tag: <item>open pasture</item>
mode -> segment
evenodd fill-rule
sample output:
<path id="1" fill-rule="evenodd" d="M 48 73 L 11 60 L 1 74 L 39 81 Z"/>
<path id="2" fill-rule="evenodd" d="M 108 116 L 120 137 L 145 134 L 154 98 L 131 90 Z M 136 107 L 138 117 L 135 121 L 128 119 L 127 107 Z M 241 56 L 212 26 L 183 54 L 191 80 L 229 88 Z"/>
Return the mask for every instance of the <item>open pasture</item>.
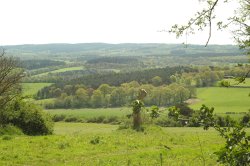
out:
<path id="1" fill-rule="evenodd" d="M 216 165 L 216 157 L 213 153 L 221 147 L 224 143 L 216 131 L 212 130 L 205 131 L 201 128 L 162 128 L 154 126 L 149 127 L 143 132 L 136 132 L 129 129 L 118 130 L 118 125 L 74 123 L 55 123 L 55 135 L 47 136 L 38 136 L 34 137 L 28 136 L 13 136 L 6 140 L 4 136 L 0 136 L 0 165 L 76 165 L 93 166 L 98 165 L 102 166 L 113 165 L 139 165 L 152 166 L 169 165 L 174 166 L 185 165 L 189 166 L 208 165 Z"/>
<path id="2" fill-rule="evenodd" d="M 215 109 L 215 113 L 219 113 L 233 112 L 238 113 L 243 112 L 247 112 L 250 108 L 250 99 L 249 95 L 250 91 L 250 88 L 236 88 L 228 87 L 230 88 L 218 87 L 210 87 L 206 88 L 198 88 L 197 91 L 197 98 L 201 100 L 200 101 L 190 106 L 195 109 L 199 109 L 203 103 L 207 106 L 216 108 Z"/>
<path id="3" fill-rule="evenodd" d="M 49 86 L 53 83 L 22 83 L 21 85 L 23 89 L 23 94 L 26 95 L 31 95 L 31 96 L 36 94 L 39 90 L 43 88 L 44 87 Z"/>

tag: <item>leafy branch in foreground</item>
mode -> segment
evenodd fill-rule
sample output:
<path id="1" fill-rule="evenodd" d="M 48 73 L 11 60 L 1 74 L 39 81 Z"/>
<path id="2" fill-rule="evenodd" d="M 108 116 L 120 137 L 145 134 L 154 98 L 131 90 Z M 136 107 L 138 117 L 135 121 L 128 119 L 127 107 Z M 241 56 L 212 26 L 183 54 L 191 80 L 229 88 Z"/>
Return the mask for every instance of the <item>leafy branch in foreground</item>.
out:
<path id="1" fill-rule="evenodd" d="M 209 31 L 209 35 L 205 46 L 207 46 L 209 42 L 212 35 L 212 27 L 213 21 L 217 21 L 216 22 L 217 29 L 221 29 L 220 30 L 228 28 L 232 25 L 232 30 L 234 37 L 235 41 L 239 44 L 240 48 L 242 48 L 246 49 L 248 54 L 250 54 L 250 27 L 249 23 L 250 17 L 250 1 L 248 0 L 230 0 L 232 1 L 226 0 L 202 0 L 206 2 L 206 7 L 200 11 L 196 13 L 194 17 L 189 20 L 186 25 L 179 25 L 177 24 L 173 25 L 169 32 L 172 33 L 176 34 L 176 37 L 180 37 L 184 34 L 194 34 L 196 30 L 197 31 L 204 31 L 207 27 Z M 227 19 L 222 21 L 220 19 L 219 21 L 215 20 L 217 11 L 215 9 L 220 5 L 218 4 L 224 5 L 231 2 L 235 2 L 235 1 L 239 4 L 239 8 L 235 9 L 231 9 L 233 10 L 232 15 L 228 15 Z"/>
<path id="2" fill-rule="evenodd" d="M 202 125 L 204 130 L 208 130 L 211 127 L 218 131 L 221 137 L 224 138 L 226 143 L 224 147 L 222 147 L 219 151 L 215 152 L 218 158 L 218 162 L 222 163 L 226 165 L 235 166 L 246 166 L 249 164 L 250 160 L 250 155 L 249 146 L 250 136 L 247 135 L 245 131 L 245 127 L 249 125 L 250 121 L 250 112 L 245 116 L 244 117 L 241 122 L 231 121 L 230 120 L 226 126 L 227 127 L 221 127 L 217 122 L 216 124 L 216 119 L 213 113 L 214 112 L 214 108 L 208 108 L 207 106 L 203 105 L 202 106 L 197 112 L 198 115 L 195 117 L 198 122 L 201 126 Z M 179 120 L 179 121 L 183 120 L 181 116 L 180 111 L 179 109 L 175 107 L 171 107 L 169 110 L 169 116 L 174 118 L 175 120 Z M 188 121 L 191 119 L 187 119 Z"/>
<path id="3" fill-rule="evenodd" d="M 213 114 L 214 108 L 209 108 L 204 105 L 203 105 L 200 110 L 200 121 L 203 125 L 204 130 L 208 130 L 210 128 L 208 127 L 213 127 L 215 130 L 219 132 L 221 137 L 223 137 L 226 141 L 226 142 L 225 146 L 215 153 L 218 157 L 218 162 L 220 162 L 227 165 L 236 166 L 247 166 L 250 162 L 250 153 L 249 149 L 250 147 L 249 143 L 250 139 L 250 136 L 247 136 L 247 135 L 244 128 L 246 125 L 250 123 L 248 118 L 248 122 L 244 123 L 241 123 L 231 122 L 235 124 L 230 125 L 228 125 L 233 127 L 221 127 L 215 123 L 214 115 Z"/>
<path id="4" fill-rule="evenodd" d="M 190 19 L 186 25 L 180 25 L 176 24 L 172 26 L 172 29 L 168 32 L 175 33 L 177 37 L 183 36 L 184 32 L 192 34 L 194 34 L 195 30 L 194 27 L 195 25 L 198 29 L 199 30 L 204 30 L 208 25 L 209 29 L 209 36 L 205 46 L 207 46 L 209 42 L 211 37 L 212 25 L 212 20 L 216 17 L 213 15 L 214 11 L 214 10 L 219 0 L 214 1 L 214 2 L 210 0 L 207 1 L 208 7 L 208 8 L 196 13 L 195 17 Z"/>

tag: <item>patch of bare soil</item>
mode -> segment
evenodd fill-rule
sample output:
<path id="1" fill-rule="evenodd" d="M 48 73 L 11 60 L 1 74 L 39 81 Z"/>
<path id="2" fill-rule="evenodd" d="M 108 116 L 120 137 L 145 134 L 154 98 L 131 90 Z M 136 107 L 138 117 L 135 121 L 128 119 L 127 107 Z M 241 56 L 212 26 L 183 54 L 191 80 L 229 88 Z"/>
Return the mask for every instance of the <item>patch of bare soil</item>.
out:
<path id="1" fill-rule="evenodd" d="M 194 99 L 189 99 L 184 102 L 188 104 L 190 105 L 195 104 L 201 101 L 201 99 L 197 99 L 193 98 Z"/>

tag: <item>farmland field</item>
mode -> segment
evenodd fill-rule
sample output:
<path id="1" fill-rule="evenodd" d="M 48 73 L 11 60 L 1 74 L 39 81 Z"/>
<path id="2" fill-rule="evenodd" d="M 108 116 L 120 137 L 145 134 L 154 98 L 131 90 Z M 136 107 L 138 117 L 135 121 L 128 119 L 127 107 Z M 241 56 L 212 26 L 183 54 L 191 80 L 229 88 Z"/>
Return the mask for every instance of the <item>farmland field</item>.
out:
<path id="1" fill-rule="evenodd" d="M 216 108 L 215 109 L 215 113 L 238 112 L 247 112 L 250 108 L 250 99 L 249 95 L 250 91 L 250 88 L 233 88 L 213 87 L 210 87 L 206 88 L 198 88 L 197 91 L 197 98 L 201 100 L 200 101 L 190 106 L 195 109 L 199 109 L 203 103 L 207 106 Z"/>
<path id="2" fill-rule="evenodd" d="M 79 70 L 83 70 L 83 67 L 67 67 L 69 68 L 64 68 L 56 70 L 55 70 L 48 72 L 43 73 L 32 76 L 34 77 L 41 76 L 45 76 L 50 73 L 59 73 L 69 71 Z"/>
<path id="3" fill-rule="evenodd" d="M 143 132 L 136 132 L 128 129 L 122 130 L 118 130 L 118 125 L 74 123 L 55 123 L 55 134 L 50 136 L 38 136 L 34 137 L 28 136 L 12 136 L 7 139 L 5 135 L 0 137 L 0 165 L 86 165 L 88 166 L 99 165 L 160 165 L 161 161 L 160 155 L 162 154 L 162 164 L 165 165 L 207 165 L 216 165 L 216 157 L 213 153 L 223 145 L 223 140 L 219 137 L 218 133 L 213 130 L 204 131 L 202 128 L 162 128 L 154 126 L 149 127 Z"/>
<path id="4" fill-rule="evenodd" d="M 23 83 L 21 84 L 23 89 L 23 94 L 26 95 L 35 95 L 38 91 L 39 90 L 46 86 L 50 86 L 52 84 L 50 83 Z"/>

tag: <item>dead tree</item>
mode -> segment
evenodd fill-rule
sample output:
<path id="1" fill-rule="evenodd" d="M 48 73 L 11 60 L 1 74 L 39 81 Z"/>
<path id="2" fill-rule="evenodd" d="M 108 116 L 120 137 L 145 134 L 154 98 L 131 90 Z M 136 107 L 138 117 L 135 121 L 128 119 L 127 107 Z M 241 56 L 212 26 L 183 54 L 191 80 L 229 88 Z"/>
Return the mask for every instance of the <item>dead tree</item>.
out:
<path id="1" fill-rule="evenodd" d="M 142 101 L 142 100 L 146 97 L 147 93 L 144 89 L 140 89 L 138 97 L 138 99 L 133 102 L 133 128 L 138 131 L 141 130 L 141 126 L 142 122 L 141 113 L 142 108 L 144 105 Z"/>

